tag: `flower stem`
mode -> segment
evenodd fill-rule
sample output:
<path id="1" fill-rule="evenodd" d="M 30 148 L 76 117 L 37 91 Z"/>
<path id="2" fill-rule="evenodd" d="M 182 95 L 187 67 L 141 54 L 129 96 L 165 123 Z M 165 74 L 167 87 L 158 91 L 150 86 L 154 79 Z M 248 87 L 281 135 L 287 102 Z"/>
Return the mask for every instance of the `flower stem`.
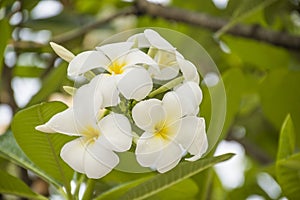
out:
<path id="1" fill-rule="evenodd" d="M 92 199 L 93 194 L 96 181 L 95 179 L 88 179 L 87 183 L 87 187 L 83 196 L 82 200 L 88 200 Z"/>
<path id="2" fill-rule="evenodd" d="M 181 83 L 184 79 L 184 77 L 182 76 L 179 77 L 169 82 L 164 85 L 163 85 L 157 89 L 151 92 L 151 93 L 147 96 L 151 98 L 153 97 L 170 89 L 176 86 Z"/>
<path id="3" fill-rule="evenodd" d="M 80 188 L 80 187 L 86 176 L 84 174 L 80 174 L 78 173 L 76 174 L 80 177 L 76 178 L 78 179 L 76 182 L 76 187 L 74 192 L 74 196 L 77 197 L 78 197 L 79 192 Z"/>

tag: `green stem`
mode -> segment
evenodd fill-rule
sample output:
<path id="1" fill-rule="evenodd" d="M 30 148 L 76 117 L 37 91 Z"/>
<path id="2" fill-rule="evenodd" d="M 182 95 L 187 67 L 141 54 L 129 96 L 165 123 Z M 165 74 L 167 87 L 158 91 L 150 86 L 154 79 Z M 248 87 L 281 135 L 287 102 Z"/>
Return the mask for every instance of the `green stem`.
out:
<path id="1" fill-rule="evenodd" d="M 184 79 L 184 77 L 182 76 L 180 77 L 179 77 L 169 82 L 164 85 L 163 85 L 157 89 L 151 92 L 151 93 L 147 96 L 151 98 L 153 97 L 170 89 L 176 86 L 181 83 Z"/>
<path id="2" fill-rule="evenodd" d="M 74 196 L 77 197 L 78 197 L 79 192 L 81 184 L 84 180 L 86 176 L 82 174 L 78 174 L 80 173 L 76 174 L 79 176 L 78 180 L 76 182 L 76 187 L 74 192 Z"/>
<path id="3" fill-rule="evenodd" d="M 82 200 L 88 200 L 92 199 L 93 194 L 96 181 L 95 179 L 88 179 L 87 183 L 87 187 L 83 196 Z"/>
<path id="4" fill-rule="evenodd" d="M 74 198 L 72 194 L 71 195 L 70 187 L 66 188 L 66 190 L 67 196 L 69 200 L 73 200 Z"/>

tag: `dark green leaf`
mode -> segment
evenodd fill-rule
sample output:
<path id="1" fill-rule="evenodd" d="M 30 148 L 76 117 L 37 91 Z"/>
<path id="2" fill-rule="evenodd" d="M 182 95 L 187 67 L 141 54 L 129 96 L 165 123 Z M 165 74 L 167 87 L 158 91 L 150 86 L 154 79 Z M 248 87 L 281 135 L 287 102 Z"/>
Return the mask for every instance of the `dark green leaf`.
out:
<path id="1" fill-rule="evenodd" d="M 296 153 L 298 154 L 293 154 L 293 155 L 286 159 L 282 159 L 277 161 L 276 164 L 277 178 L 280 185 L 285 196 L 290 199 L 300 199 L 300 189 L 299 185 L 300 181 L 300 153 Z"/>
<path id="2" fill-rule="evenodd" d="M 94 199 L 96 200 L 114 200 L 118 199 L 131 188 L 132 188 L 144 182 L 150 178 L 149 175 L 148 177 L 144 177 L 133 181 L 127 182 L 126 182 L 111 189 L 105 192 L 99 196 Z"/>
<path id="3" fill-rule="evenodd" d="M 72 179 L 73 171 L 70 167 L 67 166 L 59 156 L 61 148 L 64 144 L 73 138 L 60 134 L 49 134 L 40 132 L 35 130 L 35 126 L 43 124 L 49 120 L 53 115 L 66 109 L 66 105 L 62 103 L 58 102 L 51 102 L 49 103 L 44 103 L 30 107 L 19 112 L 15 116 L 12 123 L 12 130 L 16 140 L 19 145 L 24 152 L 30 160 L 40 168 L 52 177 L 59 182 L 64 184 L 67 189 L 69 189 L 70 180 Z"/>
<path id="4" fill-rule="evenodd" d="M 62 83 L 66 78 L 67 71 L 67 67 L 66 63 L 62 63 L 62 64 L 52 70 L 44 80 L 43 80 L 41 89 L 40 90 L 37 94 L 33 96 L 27 106 L 30 106 L 40 102 L 45 101 L 48 96 L 59 89 L 61 87 Z"/>
<path id="5" fill-rule="evenodd" d="M 28 158 L 24 153 L 16 142 L 11 132 L 8 132 L 3 135 L 0 136 L 0 156 L 1 156 L 13 162 L 18 165 L 23 167 L 35 173 L 42 178 L 50 183 L 51 183 L 57 187 L 61 187 L 60 186 L 59 182 L 58 182 L 39 168 L 31 161 Z"/>
<path id="6" fill-rule="evenodd" d="M 226 154 L 216 157 L 203 159 L 193 162 L 185 162 L 180 164 L 174 169 L 164 174 L 159 174 L 147 181 L 128 191 L 121 199 L 128 199 L 133 200 L 140 199 L 144 199 L 151 196 L 172 186 L 198 173 L 212 166 L 217 163 L 230 159 L 234 154 Z"/>
<path id="7" fill-rule="evenodd" d="M 33 199 L 39 199 L 44 200 L 48 198 L 46 198 L 33 192 L 26 184 L 19 179 L 15 177 L 0 169 L 0 193 L 5 194 L 10 194 L 28 198 Z"/>

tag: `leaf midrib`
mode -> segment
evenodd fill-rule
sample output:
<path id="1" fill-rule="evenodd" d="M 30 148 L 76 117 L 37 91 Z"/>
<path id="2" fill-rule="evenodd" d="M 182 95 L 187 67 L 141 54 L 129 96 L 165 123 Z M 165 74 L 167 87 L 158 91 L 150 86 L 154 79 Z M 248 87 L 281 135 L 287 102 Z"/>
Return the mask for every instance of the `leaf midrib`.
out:
<path id="1" fill-rule="evenodd" d="M 58 168 L 60 174 L 62 178 L 64 185 L 65 186 L 67 191 L 70 191 L 70 187 L 68 182 L 65 176 L 64 171 L 55 152 L 55 150 L 52 144 L 51 137 L 50 139 L 49 134 L 45 134 L 45 136 L 47 139 L 47 141 L 51 150 L 51 155 L 52 153 L 55 162 Z M 43 116 L 41 109 L 42 106 L 39 106 L 37 112 L 38 110 L 38 117 L 41 124 L 47 123 L 46 122 Z"/>

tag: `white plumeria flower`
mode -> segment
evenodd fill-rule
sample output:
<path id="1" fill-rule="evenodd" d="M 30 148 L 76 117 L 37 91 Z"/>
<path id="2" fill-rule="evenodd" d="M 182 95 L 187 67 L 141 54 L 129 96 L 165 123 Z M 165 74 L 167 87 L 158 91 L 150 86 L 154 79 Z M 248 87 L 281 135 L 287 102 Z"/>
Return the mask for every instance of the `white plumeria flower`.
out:
<path id="1" fill-rule="evenodd" d="M 110 76 L 114 83 L 118 90 L 125 98 L 130 99 L 140 100 L 146 97 L 152 89 L 153 85 L 151 77 L 149 73 L 142 64 L 150 65 L 153 68 L 158 68 L 157 63 L 149 56 L 140 50 L 138 49 L 132 49 L 134 42 L 122 42 L 120 43 L 115 43 L 102 46 L 98 47 L 93 51 L 86 51 L 79 54 L 70 62 L 68 69 L 68 76 L 75 76 L 83 74 L 93 69 L 102 68 L 106 70 Z"/>
<path id="2" fill-rule="evenodd" d="M 193 81 L 199 84 L 199 76 L 196 67 L 190 62 L 184 59 L 184 57 L 166 40 L 153 30 L 149 29 L 145 29 L 144 33 L 139 33 L 134 35 L 130 37 L 127 41 L 131 42 L 135 42 L 139 48 L 150 48 L 148 53 L 157 63 L 160 68 L 160 72 L 150 67 L 149 69 L 150 73 L 152 73 L 154 78 L 160 80 L 169 80 L 176 77 L 178 74 L 180 69 L 186 81 Z"/>
<path id="3" fill-rule="evenodd" d="M 205 128 L 205 119 L 197 117 L 191 113 L 191 108 L 196 106 L 198 107 L 202 98 L 202 93 L 192 94 L 202 90 L 194 88 L 196 83 L 192 82 L 187 82 L 173 91 L 166 93 L 161 101 L 157 99 L 151 99 L 142 101 L 136 104 L 132 111 L 132 116 L 136 125 L 145 131 L 137 141 L 136 151 L 135 151 L 137 160 L 139 164 L 145 167 L 149 167 L 155 169 L 161 173 L 168 171 L 176 166 L 184 155 L 188 152 L 193 156 L 185 159 L 189 161 L 194 161 L 200 158 L 206 152 L 208 145 Z M 192 104 L 189 106 L 184 106 L 185 103 Z M 186 95 L 185 99 L 181 98 Z M 190 103 L 186 101 L 190 99 Z M 191 91 L 186 91 L 187 89 Z"/>
<path id="4" fill-rule="evenodd" d="M 66 110 L 55 115 L 46 123 L 36 127 L 37 130 L 49 133 L 60 133 L 71 136 L 78 136 L 78 138 L 65 144 L 61 150 L 60 156 L 68 165 L 76 171 L 85 174 L 90 178 L 101 178 L 111 171 L 119 162 L 119 158 L 115 152 L 122 152 L 126 151 L 131 147 L 132 139 L 131 126 L 128 119 L 124 115 L 113 113 L 108 114 L 99 121 L 99 111 L 103 106 L 102 104 L 103 100 L 102 96 L 98 91 L 97 85 L 92 83 L 80 87 L 76 92 L 74 96 L 74 103 L 73 107 Z"/>

